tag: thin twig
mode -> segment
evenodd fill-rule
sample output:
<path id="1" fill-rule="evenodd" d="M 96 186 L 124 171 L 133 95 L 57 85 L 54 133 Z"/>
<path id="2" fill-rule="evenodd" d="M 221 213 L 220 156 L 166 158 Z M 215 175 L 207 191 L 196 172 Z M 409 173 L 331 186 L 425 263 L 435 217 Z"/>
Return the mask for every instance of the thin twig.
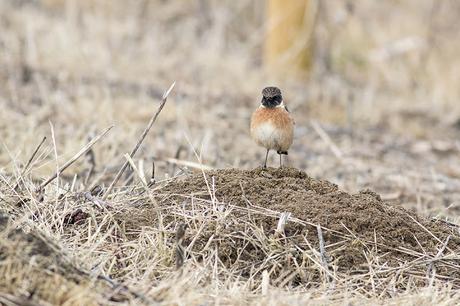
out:
<path id="1" fill-rule="evenodd" d="M 451 237 L 450 234 L 446 239 L 446 240 L 442 246 L 439 250 L 435 257 L 434 257 L 432 262 L 428 265 L 427 273 L 427 277 L 429 277 L 429 286 L 432 286 L 435 278 L 436 272 L 436 268 L 435 264 L 434 264 L 437 259 L 439 259 L 446 248 L 448 244 Z"/>
<path id="2" fill-rule="evenodd" d="M 441 240 L 430 231 L 424 226 L 413 217 L 407 213 L 405 214 L 408 216 L 418 225 L 429 234 L 440 243 L 443 243 L 443 241 Z"/>
<path id="3" fill-rule="evenodd" d="M 331 278 L 335 280 L 337 280 L 337 277 L 328 270 L 330 269 L 325 268 L 323 264 L 319 262 L 313 257 L 307 254 L 309 253 L 305 252 L 304 255 L 305 256 L 321 269 L 325 273 Z M 303 238 L 308 247 L 312 253 L 315 253 L 316 250 L 313 248 L 306 237 L 307 236 L 303 236 Z"/>
<path id="4" fill-rule="evenodd" d="M 285 234 L 285 227 L 287 222 L 291 215 L 291 213 L 289 212 L 282 212 L 278 221 L 277 227 L 275 231 L 275 234 L 278 236 L 284 236 Z"/>
<path id="5" fill-rule="evenodd" d="M 109 277 L 104 275 L 97 275 L 97 279 L 105 281 L 111 286 L 113 290 L 120 290 L 121 292 L 128 293 L 141 300 L 144 304 L 151 305 L 157 305 L 159 304 L 155 302 L 145 296 L 145 295 L 130 289 L 128 286 L 117 282 Z"/>
<path id="6" fill-rule="evenodd" d="M 175 81 L 164 94 L 162 98 L 162 102 L 158 108 L 157 112 L 154 115 L 150 120 L 146 128 L 143 132 L 135 147 L 131 152 L 129 156 L 133 158 L 143 141 L 153 125 L 164 106 L 170 93 L 175 85 Z M 118 181 L 129 164 L 129 162 L 127 159 L 119 171 L 110 185 L 102 198 L 104 201 L 108 197 L 114 186 Z"/>
<path id="7" fill-rule="evenodd" d="M 183 241 L 187 227 L 187 224 L 181 223 L 178 227 L 176 233 L 176 248 L 175 253 L 176 265 L 176 269 L 180 269 L 183 265 L 185 261 L 185 256 L 186 254 L 185 249 L 183 245 Z"/>
<path id="8" fill-rule="evenodd" d="M 51 182 L 61 173 L 64 171 L 77 160 L 90 149 L 96 143 L 110 131 L 113 127 L 114 126 L 112 126 L 108 128 L 103 132 L 97 136 L 91 141 L 86 145 L 68 161 L 61 167 L 57 170 L 55 174 L 48 179 L 39 186 L 38 190 L 42 190 Z"/>
<path id="9" fill-rule="evenodd" d="M 110 204 L 106 202 L 99 199 L 91 194 L 92 193 L 87 191 L 83 193 L 83 197 L 87 200 L 93 203 L 97 207 L 100 209 L 104 209 L 106 207 L 110 207 Z"/>
<path id="10" fill-rule="evenodd" d="M 431 217 L 431 222 L 440 222 L 445 224 L 451 227 L 455 227 L 459 229 L 460 229 L 460 225 L 449 221 L 440 219 L 436 217 Z"/>
<path id="11" fill-rule="evenodd" d="M 145 177 L 135 164 L 131 157 L 127 154 L 124 155 L 124 156 L 129 164 L 130 164 L 131 168 L 136 175 L 137 173 L 137 175 L 141 182 L 145 189 L 146 188 L 148 187 Z"/>
<path id="12" fill-rule="evenodd" d="M 151 176 L 148 186 L 149 188 L 155 184 L 155 162 L 153 159 L 152 164 L 152 169 Z"/>
<path id="13" fill-rule="evenodd" d="M 156 199 L 148 192 L 148 185 L 145 179 L 145 177 L 141 177 L 140 173 L 131 157 L 127 154 L 125 154 L 125 157 L 133 170 L 137 175 L 139 178 L 144 189 L 144 192 L 147 192 L 149 198 L 154 206 L 155 206 L 158 219 L 158 223 L 159 229 L 161 233 L 165 230 L 164 229 L 161 212 Z M 161 244 L 157 246 L 160 248 L 163 246 Z"/>
<path id="14" fill-rule="evenodd" d="M 84 185 L 86 186 L 94 173 L 96 168 L 96 162 L 94 150 L 92 148 L 85 154 L 87 157 L 87 159 L 90 165 L 88 172 L 84 181 Z M 92 137 L 92 134 L 89 138 L 89 141 Z"/>
<path id="15" fill-rule="evenodd" d="M 60 173 L 59 168 L 59 164 L 58 157 L 56 140 L 55 136 L 54 127 L 51 121 L 49 121 L 49 123 L 51 131 L 51 136 L 53 144 L 53 149 L 55 157 L 56 165 L 56 190 L 59 190 L 59 177 Z M 44 186 L 43 188 L 39 188 L 39 189 L 43 194 L 44 188 Z M 56 201 L 58 200 L 56 197 Z"/>
<path id="16" fill-rule="evenodd" d="M 325 244 L 322 232 L 321 226 L 319 224 L 316 226 L 319 244 L 320 253 L 321 261 L 321 265 L 322 265 L 324 270 L 329 272 L 327 256 L 326 255 Z M 327 274 L 326 279 L 329 283 L 330 280 Z"/>
<path id="17" fill-rule="evenodd" d="M 261 290 L 263 296 L 266 296 L 268 293 L 270 280 L 269 273 L 267 270 L 264 270 L 262 273 Z"/>
<path id="18" fill-rule="evenodd" d="M 213 168 L 213 167 L 199 163 L 194 162 L 185 160 L 178 160 L 174 158 L 167 158 L 166 160 L 168 163 L 180 165 L 185 166 L 191 168 L 199 169 L 204 170 L 212 170 Z"/>
<path id="19" fill-rule="evenodd" d="M 46 136 L 44 136 L 42 140 L 36 148 L 29 159 L 27 163 L 21 172 L 19 178 L 23 178 L 22 177 L 26 172 L 28 168 L 31 164 L 35 157 L 38 152 L 43 144 L 46 140 Z M 19 179 L 14 188 L 16 191 L 19 186 Z"/>
<path id="20" fill-rule="evenodd" d="M 343 158 L 343 154 L 341 150 L 338 147 L 332 140 L 326 132 L 319 124 L 318 122 L 312 120 L 311 125 L 316 132 L 333 153 L 338 159 L 342 159 Z"/>
<path id="21" fill-rule="evenodd" d="M 174 156 L 174 159 L 179 160 L 180 160 L 180 156 L 182 151 L 185 149 L 183 145 L 179 145 L 179 147 L 178 147 Z M 174 176 L 174 174 L 176 170 L 177 164 L 175 163 L 172 164 L 171 176 Z"/>

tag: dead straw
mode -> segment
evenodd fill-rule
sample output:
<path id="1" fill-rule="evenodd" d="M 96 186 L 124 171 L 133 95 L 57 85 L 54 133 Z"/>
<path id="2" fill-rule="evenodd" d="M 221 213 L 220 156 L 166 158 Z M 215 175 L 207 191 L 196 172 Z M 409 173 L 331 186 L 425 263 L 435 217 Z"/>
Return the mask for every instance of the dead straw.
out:
<path id="1" fill-rule="evenodd" d="M 27 163 L 21 172 L 18 181 L 13 189 L 16 190 L 19 186 L 19 181 L 26 172 L 29 167 L 34 159 L 39 150 L 46 140 L 46 136 L 44 136 L 42 140 L 36 148 L 29 159 Z"/>
<path id="2" fill-rule="evenodd" d="M 55 179 L 64 171 L 83 155 L 90 150 L 92 146 L 96 143 L 110 131 L 113 127 L 113 125 L 94 138 L 87 144 L 77 153 L 68 161 L 56 171 L 56 173 L 41 184 L 37 189 L 38 192 L 42 190 L 50 183 Z"/>
<path id="3" fill-rule="evenodd" d="M 157 111 L 150 120 L 147 126 L 143 132 L 136 145 L 130 154 L 130 158 L 133 158 L 148 133 L 162 110 L 165 104 L 170 93 L 175 85 L 174 81 L 167 91 L 163 94 L 162 98 L 162 102 L 158 108 Z M 129 164 L 129 160 L 126 160 L 123 165 L 120 169 L 104 194 L 102 198 L 104 201 L 108 196 L 111 192 L 114 186 L 118 181 L 125 171 Z"/>

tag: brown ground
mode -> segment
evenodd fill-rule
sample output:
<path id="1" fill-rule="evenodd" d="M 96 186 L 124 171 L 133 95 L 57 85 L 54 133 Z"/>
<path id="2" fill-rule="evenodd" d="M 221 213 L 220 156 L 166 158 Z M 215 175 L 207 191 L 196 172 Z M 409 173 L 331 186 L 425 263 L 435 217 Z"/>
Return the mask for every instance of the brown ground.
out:
<path id="1" fill-rule="evenodd" d="M 434 257 L 449 235 L 448 252 L 459 251 L 460 238 L 457 227 L 452 227 L 443 222 L 431 220 L 417 215 L 402 208 L 392 206 L 381 200 L 379 195 L 369 190 L 364 190 L 356 194 L 349 194 L 338 189 L 336 185 L 329 182 L 313 179 L 304 172 L 293 168 L 273 169 L 258 168 L 253 170 L 226 169 L 206 172 L 206 176 L 200 173 L 175 181 L 160 189 L 159 193 L 167 195 L 161 202 L 167 205 L 182 197 L 170 195 L 186 195 L 187 200 L 192 194 L 195 198 L 210 200 L 210 207 L 213 199 L 218 208 L 225 211 L 236 207 L 224 222 L 227 226 L 220 235 L 228 235 L 243 229 L 246 223 L 253 219 L 250 212 L 238 209 L 252 207 L 259 210 L 268 209 L 273 213 L 262 217 L 254 218 L 256 224 L 264 230 L 265 235 L 274 234 L 280 212 L 290 212 L 295 219 L 288 221 L 285 229 L 286 243 L 302 244 L 302 248 L 306 247 L 304 237 L 314 246 L 318 246 L 318 237 L 315 225 L 319 224 L 325 231 L 326 248 L 338 242 L 338 246 L 333 247 L 327 251 L 333 255 L 332 263 L 337 272 L 346 273 L 358 272 L 367 274 L 368 259 L 365 252 L 375 252 L 374 256 L 393 265 L 411 260 L 422 254 Z M 221 239 L 219 247 L 226 250 L 233 250 L 232 255 L 225 254 L 233 264 L 237 256 L 243 256 L 245 252 L 235 250 L 234 240 Z M 264 252 L 256 252 L 259 257 L 253 255 L 258 248 L 255 244 L 244 250 L 253 263 L 265 261 Z M 351 246 L 342 247 L 344 240 L 354 240 Z M 450 277 L 453 270 L 447 271 L 446 277 Z M 191 205 L 188 200 L 185 205 Z M 202 239 L 207 241 L 208 237 Z"/>

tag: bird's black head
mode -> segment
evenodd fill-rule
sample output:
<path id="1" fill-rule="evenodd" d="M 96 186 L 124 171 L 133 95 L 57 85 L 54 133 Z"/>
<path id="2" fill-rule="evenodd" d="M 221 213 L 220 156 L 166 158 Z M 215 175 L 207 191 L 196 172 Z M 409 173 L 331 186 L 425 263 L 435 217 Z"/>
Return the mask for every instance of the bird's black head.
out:
<path id="1" fill-rule="evenodd" d="M 283 100 L 282 97 L 280 89 L 276 87 L 267 87 L 262 90 L 262 102 L 261 100 L 262 105 L 268 108 L 273 108 L 281 104 Z"/>

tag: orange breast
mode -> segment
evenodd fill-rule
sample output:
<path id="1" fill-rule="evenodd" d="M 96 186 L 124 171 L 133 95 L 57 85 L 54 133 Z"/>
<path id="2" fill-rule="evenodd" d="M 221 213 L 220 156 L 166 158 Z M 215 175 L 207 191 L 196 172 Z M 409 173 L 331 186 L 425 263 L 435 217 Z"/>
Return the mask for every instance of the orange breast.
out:
<path id="1" fill-rule="evenodd" d="M 287 151 L 291 145 L 293 140 L 294 121 L 288 112 L 283 107 L 269 108 L 259 107 L 253 114 L 251 120 L 251 136 L 258 144 L 268 149 L 272 149 L 282 151 Z"/>

